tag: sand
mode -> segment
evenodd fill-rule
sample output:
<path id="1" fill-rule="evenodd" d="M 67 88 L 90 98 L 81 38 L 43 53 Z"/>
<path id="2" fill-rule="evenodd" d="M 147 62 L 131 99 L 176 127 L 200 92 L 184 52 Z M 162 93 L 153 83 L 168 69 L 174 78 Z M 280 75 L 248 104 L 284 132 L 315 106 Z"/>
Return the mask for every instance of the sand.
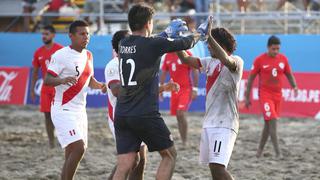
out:
<path id="1" fill-rule="evenodd" d="M 280 146 L 283 156 L 279 159 L 275 158 L 275 154 L 272 147 L 271 142 L 268 142 L 262 157 L 258 160 L 255 155 L 263 125 L 262 119 L 258 116 L 241 116 L 240 130 L 228 168 L 235 179 L 248 180 L 320 180 L 320 121 L 309 119 L 281 119 L 278 124 L 278 131 Z M 64 161 L 64 153 L 58 144 L 54 149 L 50 149 L 48 145 L 44 124 L 44 116 L 33 106 L 0 106 L 0 179 L 59 179 L 61 168 Z M 89 127 L 89 147 L 80 165 L 77 173 L 75 179 L 84 180 L 102 180 L 106 178 L 112 169 L 115 163 L 115 143 L 109 130 L 107 125 L 105 109 L 88 109 Z M 177 162 L 173 178 L 175 180 L 191 179 L 194 180 L 211 179 L 207 166 L 199 165 L 198 160 L 199 151 L 198 149 L 201 129 L 202 113 L 188 113 L 189 131 L 189 147 L 183 148 L 180 141 L 175 117 L 168 116 L 165 112 L 163 116 L 173 135 L 178 153 Z M 148 153 L 148 160 L 145 172 L 145 180 L 154 179 L 160 156 L 156 153 Z"/>

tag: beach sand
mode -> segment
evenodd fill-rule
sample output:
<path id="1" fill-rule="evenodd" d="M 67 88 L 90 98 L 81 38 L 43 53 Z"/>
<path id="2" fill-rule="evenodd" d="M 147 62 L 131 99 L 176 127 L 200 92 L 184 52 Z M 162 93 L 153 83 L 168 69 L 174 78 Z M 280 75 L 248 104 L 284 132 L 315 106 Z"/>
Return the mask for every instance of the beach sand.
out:
<path id="1" fill-rule="evenodd" d="M 271 142 L 269 140 L 266 146 L 262 157 L 258 160 L 255 155 L 263 125 L 262 117 L 242 115 L 240 122 L 240 128 L 239 133 L 228 168 L 228 169 L 235 179 L 246 180 L 320 180 L 320 121 L 312 119 L 292 119 L 284 118 L 278 121 L 278 130 L 279 142 L 282 153 L 282 158 L 276 159 Z M 59 179 L 62 165 L 64 161 L 64 152 L 58 144 L 54 149 L 50 149 L 48 145 L 44 122 L 44 115 L 38 111 L 37 107 L 33 106 L 0 106 L 0 179 L 16 180 L 17 179 Z M 75 178 L 81 180 L 102 180 L 106 178 L 114 166 L 116 161 L 115 143 L 108 127 L 106 117 L 106 109 L 88 109 L 89 129 L 89 146 L 81 163 Z M 198 164 L 199 146 L 202 120 L 203 114 L 199 113 L 188 113 L 189 128 L 188 141 L 188 147 L 182 147 L 178 132 L 176 118 L 164 113 L 163 117 L 173 135 L 178 155 L 174 175 L 172 179 L 177 180 L 190 179 L 194 180 L 211 179 L 210 173 L 208 167 Z M 155 175 L 160 158 L 158 152 L 148 153 L 148 158 L 145 173 L 145 180 L 155 179 Z"/>

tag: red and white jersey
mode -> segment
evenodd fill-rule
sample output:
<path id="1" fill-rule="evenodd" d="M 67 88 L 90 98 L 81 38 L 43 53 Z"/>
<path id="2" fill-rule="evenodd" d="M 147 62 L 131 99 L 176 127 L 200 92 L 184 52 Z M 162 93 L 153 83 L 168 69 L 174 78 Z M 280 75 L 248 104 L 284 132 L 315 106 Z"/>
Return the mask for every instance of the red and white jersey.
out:
<path id="1" fill-rule="evenodd" d="M 271 57 L 266 53 L 264 53 L 256 58 L 254 62 L 251 70 L 251 74 L 255 74 L 253 75 L 259 74 L 259 96 L 262 97 L 273 97 L 277 99 L 277 100 L 281 100 L 282 96 L 282 92 L 281 91 L 282 87 L 283 75 L 288 74 L 286 73 L 291 73 L 291 69 L 289 65 L 288 60 L 285 55 L 281 54 L 277 54 L 275 57 Z"/>
<path id="2" fill-rule="evenodd" d="M 60 106 L 64 109 L 74 111 L 85 111 L 87 91 L 87 87 L 94 72 L 93 69 L 93 58 L 91 52 L 85 49 L 80 53 L 68 46 L 59 50 L 52 55 L 51 61 L 48 68 L 48 73 L 54 76 L 59 76 L 60 78 L 64 78 L 72 76 L 77 78 L 78 81 L 75 85 L 71 86 L 63 84 L 56 86 L 55 89 L 56 92 L 53 105 L 56 106 Z"/>
<path id="3" fill-rule="evenodd" d="M 42 78 L 44 78 L 47 72 L 47 69 L 51 59 L 52 54 L 53 54 L 58 50 L 62 48 L 63 48 L 63 46 L 57 43 L 54 43 L 52 47 L 49 49 L 48 49 L 44 46 L 42 46 L 35 51 L 34 56 L 32 62 L 33 67 L 41 68 Z M 50 91 L 54 91 L 54 88 L 53 88 L 49 86 L 44 86 L 43 84 L 43 89 L 46 90 Z"/>
<path id="4" fill-rule="evenodd" d="M 105 79 L 107 88 L 108 98 L 108 116 L 109 120 L 114 121 L 114 114 L 117 101 L 117 97 L 114 96 L 110 88 L 110 84 L 118 82 L 120 82 L 119 71 L 119 61 L 117 57 L 116 57 L 109 61 L 105 68 Z"/>
<path id="5" fill-rule="evenodd" d="M 242 77 L 243 69 L 243 60 L 238 56 L 233 56 L 236 61 L 237 67 L 236 71 L 232 72 L 226 67 L 217 59 L 209 57 L 200 59 L 199 62 L 201 65 L 201 71 L 206 73 L 207 77 L 206 84 L 206 110 L 203 124 L 203 128 L 213 127 L 226 128 L 234 130 L 237 134 L 239 127 L 239 115 L 237 103 L 238 98 L 240 81 Z"/>

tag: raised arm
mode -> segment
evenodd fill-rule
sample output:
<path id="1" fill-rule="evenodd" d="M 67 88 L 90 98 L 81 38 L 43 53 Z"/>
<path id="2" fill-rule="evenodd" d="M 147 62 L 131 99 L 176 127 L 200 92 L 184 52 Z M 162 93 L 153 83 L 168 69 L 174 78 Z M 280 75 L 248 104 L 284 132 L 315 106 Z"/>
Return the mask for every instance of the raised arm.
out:
<path id="1" fill-rule="evenodd" d="M 199 58 L 191 56 L 188 55 L 186 51 L 180 51 L 176 52 L 176 53 L 181 61 L 181 62 L 190 66 L 194 68 L 198 69 L 202 66 L 201 65 L 199 61 Z"/>

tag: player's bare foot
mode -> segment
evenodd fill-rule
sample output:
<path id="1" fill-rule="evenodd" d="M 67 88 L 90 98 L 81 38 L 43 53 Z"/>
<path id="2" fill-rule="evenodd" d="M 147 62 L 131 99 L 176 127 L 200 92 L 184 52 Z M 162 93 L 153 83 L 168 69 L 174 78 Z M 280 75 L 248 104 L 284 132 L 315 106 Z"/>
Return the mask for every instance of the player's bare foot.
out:
<path id="1" fill-rule="evenodd" d="M 258 149 L 256 155 L 257 158 L 260 158 L 262 154 L 262 150 L 260 149 Z"/>

